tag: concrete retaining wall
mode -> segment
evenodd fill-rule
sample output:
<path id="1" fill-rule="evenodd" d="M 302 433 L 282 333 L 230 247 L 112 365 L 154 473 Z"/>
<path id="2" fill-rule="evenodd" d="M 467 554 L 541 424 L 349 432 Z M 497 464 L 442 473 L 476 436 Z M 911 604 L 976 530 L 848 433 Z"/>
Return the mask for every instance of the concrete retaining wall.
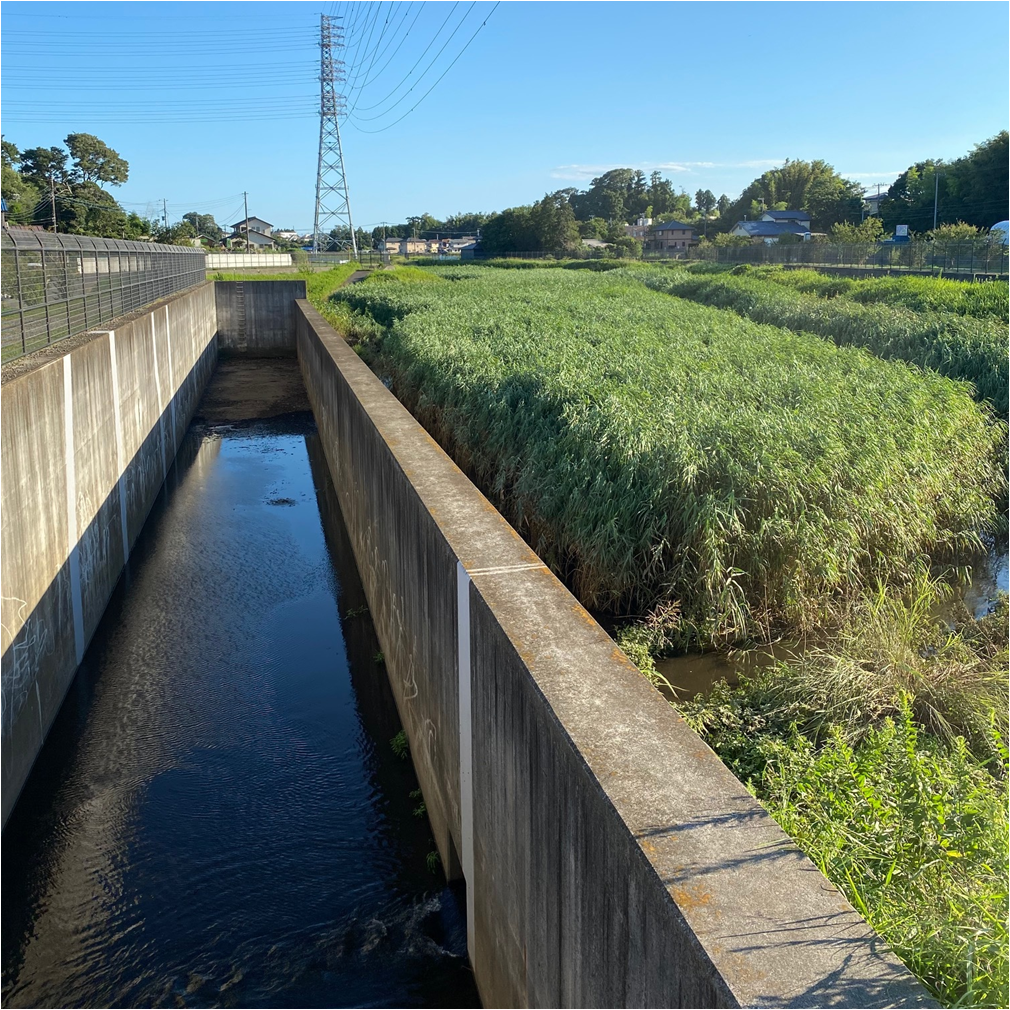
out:
<path id="1" fill-rule="evenodd" d="M 306 298 L 306 286 L 303 280 L 285 281 L 249 281 L 215 282 L 215 292 L 220 354 L 256 357 L 283 356 L 293 357 L 295 353 L 295 300 Z"/>
<path id="2" fill-rule="evenodd" d="M 49 349 L 45 362 L 31 370 L 31 358 L 19 361 L 22 373 L 4 383 L 0 400 L 2 443 L 2 532 L 2 816 L 5 824 L 180 444 L 216 360 L 216 322 L 213 286 L 208 283 L 155 304 L 136 318 L 86 340 L 67 342 L 67 352 L 56 358 Z"/>
<path id="3" fill-rule="evenodd" d="M 287 267 L 292 265 L 292 258 L 290 253 L 207 253 L 206 258 L 206 269 L 211 270 L 244 270 L 252 268 L 268 268 Z"/>
<path id="4" fill-rule="evenodd" d="M 636 671 L 607 636 L 425 432 L 309 304 L 298 302 L 299 359 L 444 866 L 467 881 L 469 953 L 485 1006 L 858 1007 L 935 1005 L 838 892 L 799 851 L 710 750 Z"/>

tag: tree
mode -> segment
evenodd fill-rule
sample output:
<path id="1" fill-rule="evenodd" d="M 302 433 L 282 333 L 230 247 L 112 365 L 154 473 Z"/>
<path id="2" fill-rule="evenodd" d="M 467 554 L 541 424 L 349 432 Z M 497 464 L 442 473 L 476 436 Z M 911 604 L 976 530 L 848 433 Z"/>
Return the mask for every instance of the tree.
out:
<path id="1" fill-rule="evenodd" d="M 1002 131 L 995 136 L 975 146 L 970 153 L 949 163 L 940 160 L 926 159 L 908 167 L 889 188 L 887 198 L 880 202 L 880 211 L 886 231 L 898 224 L 908 224 L 913 231 L 924 232 L 932 229 L 935 211 L 938 224 L 960 222 L 987 229 L 995 222 L 1006 218 L 1009 205 L 1007 164 L 1008 158 L 1008 131 Z"/>
<path id="2" fill-rule="evenodd" d="M 720 215 L 724 215 L 731 206 L 732 202 L 726 194 L 722 194 L 719 198 L 717 204 L 717 208 Z"/>
<path id="3" fill-rule="evenodd" d="M 64 139 L 73 163 L 72 175 L 75 182 L 107 183 L 113 185 L 121 185 L 128 180 L 129 167 L 127 162 L 115 151 L 93 135 L 84 133 L 71 133 Z"/>
<path id="4" fill-rule="evenodd" d="M 407 224 L 410 229 L 410 235 L 415 238 L 419 237 L 423 237 L 423 233 L 444 230 L 441 221 L 426 212 L 420 215 L 407 218 Z"/>
<path id="5" fill-rule="evenodd" d="M 939 225 L 936 229 L 932 229 L 926 234 L 935 241 L 948 242 L 963 242 L 984 239 L 988 233 L 984 230 L 962 221 Z"/>
<path id="6" fill-rule="evenodd" d="M 38 147 L 25 150 L 21 156 L 21 175 L 29 181 L 48 191 L 51 183 L 62 184 L 68 181 L 67 161 L 68 153 L 61 148 L 53 146 L 49 148 Z"/>
<path id="7" fill-rule="evenodd" d="M 68 232 L 109 237 L 123 237 L 149 225 L 136 215 L 128 215 L 101 186 L 103 182 L 118 186 L 128 178 L 128 165 L 118 154 L 91 134 L 70 134 L 66 139 L 69 151 L 55 146 L 28 149 L 20 154 L 20 178 L 33 187 L 38 196 L 34 211 L 34 222 L 41 224 L 53 224 L 52 203 L 55 196 L 57 229 Z M 11 144 L 5 157 L 12 157 L 16 148 Z"/>
<path id="8" fill-rule="evenodd" d="M 9 218 L 14 224 L 27 223 L 33 219 L 36 207 L 41 197 L 39 188 L 23 178 L 18 169 L 21 163 L 21 153 L 13 143 L 2 140 L 2 169 L 0 169 L 0 190 L 7 204 Z"/>
<path id="9" fill-rule="evenodd" d="M 581 238 L 598 239 L 603 239 L 607 233 L 608 229 L 608 224 L 603 218 L 595 217 L 587 221 L 578 223 L 579 234 Z"/>
<path id="10" fill-rule="evenodd" d="M 830 233 L 831 238 L 834 242 L 843 243 L 876 242 L 883 238 L 883 224 L 878 216 L 870 216 L 857 225 L 846 222 L 841 222 L 832 226 Z"/>
<path id="11" fill-rule="evenodd" d="M 695 205 L 699 213 L 704 216 L 708 216 L 717 206 L 717 199 L 711 190 L 707 190 L 698 189 L 695 195 Z"/>
<path id="12" fill-rule="evenodd" d="M 643 247 L 641 241 L 631 236 L 625 235 L 621 235 L 613 244 L 613 249 L 616 256 L 620 258 L 631 259 L 641 259 Z"/>
<path id="13" fill-rule="evenodd" d="M 779 209 L 802 210 L 810 213 L 813 229 L 823 231 L 838 221 L 858 221 L 862 211 L 862 189 L 858 184 L 839 175 L 830 164 L 820 160 L 809 161 L 792 161 L 787 159 L 783 166 L 766 172 L 752 182 L 734 202 L 722 212 L 723 222 L 729 228 L 745 216 L 758 216 L 765 210 Z"/>
<path id="14" fill-rule="evenodd" d="M 194 212 L 189 212 L 183 215 L 182 220 L 189 223 L 194 230 L 194 237 L 206 237 L 212 245 L 219 245 L 224 237 L 224 232 L 216 222 L 213 215 Z"/>
<path id="15" fill-rule="evenodd" d="M 751 239 L 746 236 L 723 233 L 715 236 L 712 244 L 718 247 L 740 247 L 752 244 Z"/>
<path id="16" fill-rule="evenodd" d="M 197 237 L 197 230 L 191 221 L 185 219 L 167 227 L 156 227 L 154 231 L 155 241 L 165 244 L 191 246 Z"/>
<path id="17" fill-rule="evenodd" d="M 528 206 L 507 209 L 488 220 L 482 230 L 481 246 L 488 255 L 495 256 L 513 252 L 536 251 L 537 241 L 532 220 L 532 208 Z"/>
<path id="18" fill-rule="evenodd" d="M 538 251 L 556 253 L 566 251 L 580 245 L 579 229 L 571 206 L 563 191 L 552 194 L 548 194 L 531 209 L 531 222 Z"/>

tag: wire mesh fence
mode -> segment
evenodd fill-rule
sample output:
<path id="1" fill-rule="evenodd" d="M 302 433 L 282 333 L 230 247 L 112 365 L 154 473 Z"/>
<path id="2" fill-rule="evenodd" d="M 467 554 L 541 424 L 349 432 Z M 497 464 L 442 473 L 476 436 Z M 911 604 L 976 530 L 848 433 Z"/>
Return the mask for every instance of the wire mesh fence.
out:
<path id="1" fill-rule="evenodd" d="M 977 276 L 1004 278 L 1008 277 L 1008 247 L 1000 243 L 981 240 L 960 242 L 857 243 L 850 244 L 811 242 L 783 244 L 693 248 L 689 258 L 725 263 L 777 264 L 815 267 L 828 267 L 867 272 L 885 271 L 936 274 L 954 278 L 972 279 Z"/>
<path id="2" fill-rule="evenodd" d="M 0 313 L 2 317 L 2 361 L 7 361 L 55 342 L 102 326 L 114 319 L 205 280 L 205 255 L 201 250 L 134 241 L 116 240 L 15 229 L 4 230 L 0 249 Z"/>

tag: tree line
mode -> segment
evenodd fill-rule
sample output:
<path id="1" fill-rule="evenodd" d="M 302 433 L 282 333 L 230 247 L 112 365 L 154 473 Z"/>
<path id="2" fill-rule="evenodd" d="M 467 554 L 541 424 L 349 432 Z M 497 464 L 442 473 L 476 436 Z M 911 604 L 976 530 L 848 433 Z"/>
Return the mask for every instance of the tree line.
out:
<path id="1" fill-rule="evenodd" d="M 939 236 L 953 239 L 974 236 L 1006 217 L 1009 202 L 1007 181 L 1008 133 L 1003 131 L 949 164 L 935 158 L 908 167 L 889 188 L 887 198 L 881 201 L 879 218 L 865 216 L 862 185 L 843 176 L 824 160 L 791 160 L 756 177 L 735 200 L 700 187 L 692 196 L 656 171 L 647 177 L 643 171 L 630 168 L 613 169 L 592 180 L 588 189 L 566 188 L 545 194 L 542 200 L 495 213 L 460 213 L 441 221 L 426 213 L 372 232 L 374 242 L 387 236 L 428 238 L 447 233 L 480 233 L 482 246 L 488 256 L 509 252 L 565 253 L 579 246 L 584 238 L 608 241 L 617 254 L 635 255 L 639 243 L 625 234 L 624 226 L 644 217 L 660 223 L 675 219 L 689 224 L 708 241 L 720 244 L 750 241 L 728 234 L 740 220 L 754 220 L 770 210 L 803 210 L 811 216 L 811 230 L 841 241 L 873 241 L 893 232 L 896 224 L 907 224 L 914 234 L 932 233 L 935 194 Z"/>
<path id="2" fill-rule="evenodd" d="M 691 225 L 705 240 L 721 244 L 737 241 L 729 232 L 741 219 L 756 219 L 768 210 L 805 210 L 811 217 L 811 229 L 840 241 L 875 240 L 902 223 L 920 235 L 932 230 L 935 205 L 937 222 L 953 236 L 955 222 L 966 236 L 1007 217 L 1008 202 L 1008 132 L 1003 131 L 952 162 L 929 158 L 908 167 L 889 188 L 877 218 L 865 218 L 862 185 L 841 175 L 824 160 L 791 160 L 756 177 L 735 200 L 700 187 L 692 196 L 659 173 L 619 167 L 594 178 L 586 189 L 567 187 L 545 195 L 540 201 L 495 212 L 456 213 L 440 221 L 428 212 L 368 231 L 355 229 L 359 248 L 370 248 L 384 238 L 480 234 L 484 251 L 491 255 L 509 252 L 563 253 L 579 247 L 584 238 L 608 242 L 617 255 L 640 254 L 640 242 L 626 235 L 624 226 L 648 217 L 656 224 L 676 219 Z M 225 233 L 210 215 L 189 212 L 173 226 L 124 210 L 104 187 L 121 185 L 128 180 L 129 163 L 95 135 L 71 132 L 64 140 L 65 147 L 37 147 L 22 151 L 5 139 L 2 144 L 2 189 L 12 223 L 36 225 L 71 233 L 185 243 L 197 238 L 211 245 L 221 244 Z M 348 229 L 334 229 L 326 240 L 334 249 L 351 238 Z"/>

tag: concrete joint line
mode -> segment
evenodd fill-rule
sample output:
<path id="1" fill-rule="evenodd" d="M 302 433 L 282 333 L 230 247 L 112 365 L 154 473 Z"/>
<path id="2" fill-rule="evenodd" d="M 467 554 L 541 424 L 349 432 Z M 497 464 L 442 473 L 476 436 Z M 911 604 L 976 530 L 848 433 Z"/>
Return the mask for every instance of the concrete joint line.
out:
<path id="1" fill-rule="evenodd" d="M 76 467 L 74 440 L 72 375 L 71 357 L 68 353 L 63 357 L 65 460 L 67 507 L 68 551 L 74 631 L 75 652 L 77 666 L 81 663 L 84 653 L 84 628 L 77 516 Z"/>
<path id="2" fill-rule="evenodd" d="M 467 574 L 471 577 L 479 575 L 494 575 L 522 571 L 526 571 L 542 569 L 547 569 L 547 565 L 541 562 L 516 565 L 493 567 L 469 570 Z"/>
<path id="3" fill-rule="evenodd" d="M 166 341 L 169 371 L 168 380 L 168 391 L 171 414 L 173 449 L 173 459 L 178 447 L 176 419 L 176 401 L 174 383 L 174 368 L 172 358 L 172 347 L 170 321 L 168 304 L 164 306 L 166 322 Z"/>
<path id="4" fill-rule="evenodd" d="M 461 823 L 461 865 L 466 886 L 467 946 L 472 965 L 476 957 L 474 933 L 475 921 L 474 907 L 475 899 L 473 825 L 472 732 L 470 632 L 470 576 L 461 563 L 457 561 L 458 686 L 459 715 L 460 801 Z"/>
<path id="5" fill-rule="evenodd" d="M 167 477 L 167 459 L 165 449 L 163 418 L 163 405 L 158 360 L 158 353 L 154 317 L 153 312 L 150 317 L 153 355 L 154 363 L 154 376 L 157 395 L 158 411 L 157 425 L 159 430 L 163 468 L 163 482 Z"/>
<path id="6" fill-rule="evenodd" d="M 117 464 L 121 530 L 124 567 L 129 557 L 129 541 L 126 492 L 126 466 L 119 384 L 115 335 L 115 331 L 104 331 L 108 334 L 110 353 L 110 360 L 113 391 L 113 405 L 116 446 L 116 456 Z"/>

